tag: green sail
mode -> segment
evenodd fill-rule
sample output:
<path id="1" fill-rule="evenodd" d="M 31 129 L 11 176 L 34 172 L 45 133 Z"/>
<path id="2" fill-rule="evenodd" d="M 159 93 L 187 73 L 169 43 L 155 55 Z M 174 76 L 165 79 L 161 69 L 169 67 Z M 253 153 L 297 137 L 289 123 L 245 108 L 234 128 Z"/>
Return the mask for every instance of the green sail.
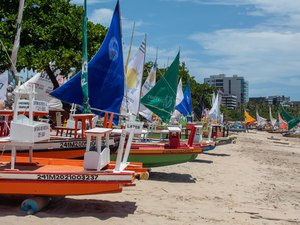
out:
<path id="1" fill-rule="evenodd" d="M 174 110 L 176 95 L 178 79 L 179 57 L 180 53 L 178 53 L 176 57 L 168 69 L 165 73 L 152 89 L 141 99 L 141 103 L 155 114 L 161 118 L 163 122 L 168 123 Z"/>
<path id="2" fill-rule="evenodd" d="M 295 125 L 296 127 L 299 122 L 300 124 L 300 118 L 297 118 L 292 116 L 281 106 L 280 105 L 280 110 L 283 116 L 284 120 L 286 120 L 288 124 L 288 128 L 289 130 L 295 127 Z"/>

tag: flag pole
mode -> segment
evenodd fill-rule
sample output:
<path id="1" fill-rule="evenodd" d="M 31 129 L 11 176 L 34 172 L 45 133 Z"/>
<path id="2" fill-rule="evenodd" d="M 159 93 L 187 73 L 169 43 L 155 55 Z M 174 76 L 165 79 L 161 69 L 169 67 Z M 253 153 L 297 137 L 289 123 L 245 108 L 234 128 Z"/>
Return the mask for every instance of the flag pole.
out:
<path id="1" fill-rule="evenodd" d="M 81 81 L 81 85 L 83 96 L 83 113 L 90 113 L 91 111 L 89 103 L 88 83 L 88 62 L 87 43 L 87 5 L 86 0 L 84 0 L 84 8 L 82 26 L 82 37 L 83 41 L 82 62 L 82 66 Z"/>

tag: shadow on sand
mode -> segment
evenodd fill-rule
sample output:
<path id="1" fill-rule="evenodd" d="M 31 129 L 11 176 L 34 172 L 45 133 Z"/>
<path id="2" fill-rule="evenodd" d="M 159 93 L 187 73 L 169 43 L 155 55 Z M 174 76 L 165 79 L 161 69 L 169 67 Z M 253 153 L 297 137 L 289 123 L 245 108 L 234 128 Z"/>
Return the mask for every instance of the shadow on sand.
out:
<path id="1" fill-rule="evenodd" d="M 163 181 L 175 183 L 196 183 L 196 179 L 194 178 L 189 174 L 170 173 L 161 172 L 150 172 L 149 180 L 159 181 Z"/>
<path id="2" fill-rule="evenodd" d="M 41 211 L 35 214 L 36 217 L 43 218 L 47 218 L 52 217 L 61 218 L 70 217 L 68 218 L 87 217 L 93 217 L 97 218 L 101 220 L 106 220 L 113 217 L 124 218 L 129 216 L 129 214 L 133 214 L 137 208 L 136 202 L 126 201 L 125 202 L 113 201 L 98 200 L 92 199 L 74 199 L 67 197 L 59 201 L 51 204 Z M 0 217 L 5 216 L 13 215 L 22 217 L 27 214 L 19 209 L 22 202 L 25 198 L 16 197 L 12 196 L 0 196 Z"/>
<path id="3" fill-rule="evenodd" d="M 203 163 L 210 164 L 214 162 L 211 160 L 195 159 L 192 161 L 191 162 Z"/>
<path id="4" fill-rule="evenodd" d="M 228 156 L 232 156 L 230 154 L 218 153 L 213 153 L 203 152 L 202 154 L 213 156 L 221 156 L 223 157 Z"/>

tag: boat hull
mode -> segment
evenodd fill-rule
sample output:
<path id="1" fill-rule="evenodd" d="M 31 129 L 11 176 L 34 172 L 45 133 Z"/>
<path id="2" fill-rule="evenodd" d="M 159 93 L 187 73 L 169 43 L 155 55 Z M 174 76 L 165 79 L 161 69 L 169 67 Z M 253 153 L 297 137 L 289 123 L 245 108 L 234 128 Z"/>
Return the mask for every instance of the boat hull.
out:
<path id="1" fill-rule="evenodd" d="M 144 167 L 148 167 L 148 168 L 165 166 L 183 163 L 194 160 L 202 151 L 201 149 L 153 149 L 147 148 L 149 149 L 131 149 L 130 152 L 129 156 L 128 161 L 140 162 L 142 163 Z M 112 154 L 112 159 L 115 160 L 116 158 L 116 154 Z"/>
<path id="2" fill-rule="evenodd" d="M 110 163 L 101 171 L 85 171 L 83 167 L 83 160 L 58 159 L 40 158 L 33 158 L 32 163 L 29 163 L 27 157 L 17 157 L 17 162 L 15 166 L 15 170 L 10 170 L 10 157 L 6 156 L 1 157 L 2 163 L 0 169 L 0 194 L 31 195 L 63 196 L 70 195 L 76 195 L 99 194 L 121 192 L 123 187 L 132 186 L 134 185 L 134 181 L 137 176 L 141 177 L 144 173 L 148 173 L 149 169 L 143 168 L 142 163 L 130 163 L 123 172 L 114 172 L 115 162 Z"/>
<path id="3" fill-rule="evenodd" d="M 82 159 L 86 150 L 86 139 L 73 139 L 69 140 L 53 140 L 42 142 L 36 143 L 33 148 L 35 157 L 46 158 L 50 158 L 73 159 Z M 23 157 L 28 157 L 29 152 L 28 147 L 18 147 L 17 151 L 17 155 Z M 118 139 L 111 139 L 109 144 L 109 148 L 110 148 L 112 152 L 116 151 L 118 147 Z M 5 148 L 5 151 L 3 155 L 11 155 L 10 149 Z M 91 146 L 95 146 L 95 142 L 92 142 Z M 104 147 L 104 143 L 102 146 Z"/>
<path id="4" fill-rule="evenodd" d="M 90 182 L 84 182 L 78 183 L 80 182 L 54 181 L 40 182 L 32 180 L 22 180 L 14 181 L 0 179 L 0 193 L 3 194 L 26 195 L 53 196 L 80 195 L 97 194 L 113 193 L 122 192 L 122 187 L 126 185 L 126 183 L 122 184 L 118 183 L 99 182 L 91 184 Z"/>

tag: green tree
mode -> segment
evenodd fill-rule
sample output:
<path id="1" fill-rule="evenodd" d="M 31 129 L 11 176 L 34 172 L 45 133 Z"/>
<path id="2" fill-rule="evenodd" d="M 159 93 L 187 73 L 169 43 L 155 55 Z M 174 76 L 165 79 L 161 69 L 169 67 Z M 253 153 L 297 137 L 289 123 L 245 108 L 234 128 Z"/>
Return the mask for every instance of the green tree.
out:
<path id="1" fill-rule="evenodd" d="M 47 72 L 54 85 L 54 88 L 59 87 L 54 76 L 54 71 L 50 69 L 49 62 L 55 62 L 55 69 L 59 69 L 62 75 L 67 75 L 71 67 L 75 68 L 77 72 L 81 69 L 82 35 L 82 25 L 83 7 L 70 4 L 70 0 L 26 0 L 23 16 L 21 36 L 20 41 L 20 45 L 17 62 L 17 70 L 19 71 L 24 68 Z M 11 54 L 16 28 L 16 21 L 18 9 L 18 0 L 7 0 L 0 2 L 0 21 L 1 39 L 7 50 L 9 55 Z M 90 59 L 94 55 L 102 43 L 106 33 L 107 29 L 101 25 L 88 22 L 88 54 Z M 0 72 L 10 68 L 10 63 L 2 48 L 0 48 Z"/>

